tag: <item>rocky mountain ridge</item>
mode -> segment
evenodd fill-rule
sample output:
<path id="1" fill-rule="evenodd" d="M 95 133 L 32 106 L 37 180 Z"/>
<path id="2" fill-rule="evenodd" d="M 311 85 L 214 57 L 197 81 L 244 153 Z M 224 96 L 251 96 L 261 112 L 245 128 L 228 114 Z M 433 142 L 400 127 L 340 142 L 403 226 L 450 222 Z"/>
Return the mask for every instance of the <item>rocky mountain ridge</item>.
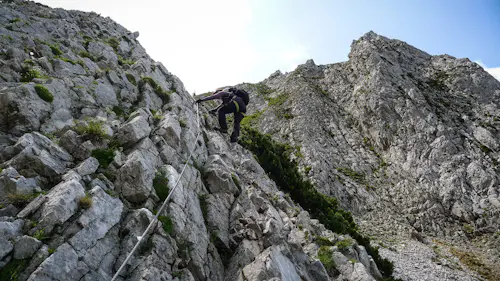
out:
<path id="1" fill-rule="evenodd" d="M 198 115 L 191 95 L 185 91 L 181 81 L 161 64 L 152 60 L 137 41 L 139 34 L 130 32 L 110 19 L 91 13 L 53 9 L 33 2 L 16 0 L 0 2 L 0 255 L 0 280 L 110 280 L 138 240 L 143 239 L 141 246 L 117 280 L 253 280 L 318 280 L 389 280 L 390 271 L 375 250 L 345 234 L 333 232 L 303 209 L 271 179 L 273 173 L 259 157 L 259 153 L 228 142 L 227 137 L 212 130 L 217 121 L 202 106 Z M 310 159 L 339 160 L 321 152 L 328 150 L 328 143 L 322 143 L 322 147 L 299 139 L 282 137 L 276 140 L 290 143 L 285 148 L 322 193 L 336 196 L 341 204 L 359 216 L 357 222 L 366 233 L 384 235 L 388 227 L 399 227 L 401 233 L 415 226 L 400 222 L 392 210 L 398 205 L 385 195 L 401 196 L 394 191 L 379 187 L 379 180 L 361 174 L 346 164 L 328 172 L 323 161 L 315 165 Z M 330 90 L 352 90 L 351 77 L 341 72 L 348 62 L 336 65 L 337 73 L 323 74 L 331 66 L 317 66 L 310 62 L 287 75 L 276 73 L 262 83 L 247 86 L 252 88 L 252 107 L 260 112 L 243 120 L 264 132 L 274 132 L 261 121 L 270 120 L 269 126 L 290 125 L 299 133 L 305 128 L 321 130 L 308 121 L 299 125 L 299 113 L 287 104 L 297 102 L 297 110 L 312 113 L 318 109 L 330 115 L 321 98 L 295 99 L 288 97 L 320 93 L 333 99 Z M 394 277 L 404 280 L 421 280 L 424 273 L 426 280 L 481 280 L 481 276 L 469 270 L 445 243 L 434 250 L 425 237 L 398 245 L 379 238 L 380 253 L 395 262 Z M 374 166 L 391 167 L 392 163 L 372 151 L 388 141 L 375 131 L 373 148 L 361 153 L 369 162 L 359 161 L 357 149 L 346 150 L 345 163 L 359 162 L 367 168 Z M 181 182 L 150 235 L 139 238 L 179 177 Z M 350 61 L 364 56 L 367 64 L 378 56 L 359 47 Z M 333 174 L 343 172 L 341 184 L 325 182 L 319 175 Z M 390 201 L 388 225 L 381 223 L 376 211 L 387 206 Z M 248 128 L 242 138 L 243 147 L 253 140 Z M 357 43 L 365 45 L 377 35 L 369 34 Z M 398 247 L 411 247 L 417 254 L 409 255 Z M 281 86 L 287 87 L 289 96 L 279 95 Z M 354 120 L 344 113 L 347 117 L 345 132 Z M 331 145 L 330 150 L 343 151 L 343 146 Z M 495 158 L 496 148 L 484 144 Z M 294 79 L 307 76 L 307 85 Z M 359 136 L 346 134 L 346 139 L 359 140 Z M 387 168 L 386 173 L 396 178 L 396 172 Z M 365 70 L 360 66 L 352 75 L 358 75 Z M 328 204 L 335 205 L 333 198 L 326 196 Z M 361 122 L 376 122 L 377 118 L 373 117 Z M 296 172 L 291 163 L 286 171 Z M 351 233 L 358 234 L 356 226 L 352 226 Z M 372 123 L 355 125 L 370 128 Z M 303 114 L 317 119 L 319 114 Z M 351 216 L 335 208 L 336 213 Z M 257 131 L 257 136 L 271 142 Z M 343 85 L 336 80 L 351 81 Z M 488 220 L 486 226 L 497 227 Z M 179 176 L 187 161 L 185 173 Z M 479 272 L 486 277 L 492 272 Z M 494 217 L 495 209 L 487 209 Z M 192 150 L 193 159 L 186 159 Z M 485 88 L 482 83 L 475 91 Z M 398 48 L 409 48 L 402 43 Z"/>
<path id="2" fill-rule="evenodd" d="M 405 257 L 425 255 L 407 240 L 412 237 L 429 244 L 428 248 L 438 260 L 443 246 L 471 265 L 492 281 L 498 279 L 499 241 L 499 164 L 500 112 L 500 83 L 476 64 L 466 59 L 457 59 L 447 55 L 432 56 L 401 41 L 390 39 L 370 32 L 352 43 L 349 61 L 328 65 L 317 65 L 311 60 L 289 73 L 276 72 L 258 85 L 242 84 L 240 86 L 255 94 L 247 124 L 296 149 L 291 155 L 301 166 L 302 173 L 308 177 L 322 193 L 335 196 L 346 209 L 353 211 L 363 230 L 392 249 L 398 248 Z M 386 252 L 396 263 L 396 269 L 402 278 L 417 278 L 422 273 L 412 264 L 398 263 L 396 255 Z M 434 267 L 430 262 L 429 269 Z"/>
<path id="3" fill-rule="evenodd" d="M 277 187 L 251 153 L 237 144 L 229 144 L 227 137 L 212 130 L 216 121 L 205 108 L 195 109 L 191 95 L 185 91 L 181 81 L 161 64 L 152 60 L 137 41 L 139 34 L 130 32 L 110 19 L 91 13 L 53 9 L 33 2 L 16 0 L 0 2 L 0 280 L 111 280 L 138 240 L 143 242 L 116 280 L 166 280 L 187 281 L 210 280 L 310 280 L 381 280 L 383 276 L 369 250 L 346 235 L 334 233 L 306 212 Z M 149 235 L 140 237 L 179 178 L 179 184 L 168 205 Z M 188 159 L 191 150 L 195 155 Z"/>

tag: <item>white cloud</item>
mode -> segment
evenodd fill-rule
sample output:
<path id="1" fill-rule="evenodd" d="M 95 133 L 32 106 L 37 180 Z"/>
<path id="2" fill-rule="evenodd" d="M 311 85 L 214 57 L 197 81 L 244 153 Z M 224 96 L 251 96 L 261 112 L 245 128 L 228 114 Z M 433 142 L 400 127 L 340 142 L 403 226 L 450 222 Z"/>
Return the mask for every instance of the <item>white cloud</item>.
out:
<path id="1" fill-rule="evenodd" d="M 480 61 L 474 61 L 477 63 L 486 71 L 495 78 L 500 81 L 500 67 L 493 68 L 489 68 Z"/>
<path id="2" fill-rule="evenodd" d="M 37 0 L 49 6 L 88 11 L 92 11 L 111 18 L 129 30 L 140 32 L 139 41 L 153 59 L 162 62 L 168 70 L 179 77 L 184 83 L 188 91 L 200 93 L 212 90 L 221 86 L 247 82 L 259 82 L 276 70 L 289 71 L 310 58 L 307 47 L 285 34 L 258 34 L 263 30 L 255 31 L 258 8 L 253 0 L 214 0 L 210 1 L 200 0 L 167 1 L 161 0 L 71 0 Z M 261 37 L 252 37 L 252 34 L 267 35 Z"/>
<path id="3" fill-rule="evenodd" d="M 488 72 L 494 77 L 498 80 L 500 81 L 500 67 L 496 67 L 498 68 L 486 68 L 484 69 Z"/>

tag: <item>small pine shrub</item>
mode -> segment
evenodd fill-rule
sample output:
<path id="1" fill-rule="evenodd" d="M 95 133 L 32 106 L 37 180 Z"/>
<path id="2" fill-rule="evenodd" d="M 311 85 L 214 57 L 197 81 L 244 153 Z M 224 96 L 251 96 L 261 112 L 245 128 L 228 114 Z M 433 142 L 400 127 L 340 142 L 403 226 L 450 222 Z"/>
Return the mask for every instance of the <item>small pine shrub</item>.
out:
<path id="1" fill-rule="evenodd" d="M 79 201 L 79 207 L 83 209 L 89 209 L 92 205 L 92 197 L 90 195 L 86 195 L 86 196 L 81 198 Z"/>
<path id="2" fill-rule="evenodd" d="M 122 107 L 118 106 L 114 106 L 112 110 L 117 116 L 124 116 L 125 111 L 124 110 Z"/>
<path id="3" fill-rule="evenodd" d="M 184 128 L 187 127 L 187 124 L 185 120 L 184 119 L 180 119 L 182 120 L 179 120 L 179 123 L 180 127 Z"/>
<path id="4" fill-rule="evenodd" d="M 105 42 L 109 45 L 116 51 L 118 51 L 119 42 L 118 41 L 116 38 L 110 38 Z"/>
<path id="5" fill-rule="evenodd" d="M 126 73 L 127 80 L 132 84 L 135 86 L 137 86 L 137 83 L 135 78 L 132 74 L 128 73 Z"/>
<path id="6" fill-rule="evenodd" d="M 336 270 L 336 266 L 332 256 L 333 254 L 331 247 L 327 246 L 321 246 L 318 251 L 318 257 L 321 262 L 324 266 L 328 273 L 331 274 L 335 272 Z"/>
<path id="7" fill-rule="evenodd" d="M 173 232 L 173 224 L 171 218 L 170 218 L 166 216 L 159 216 L 158 219 L 163 225 L 163 227 L 164 231 L 168 234 L 172 234 Z"/>
<path id="8" fill-rule="evenodd" d="M 114 151 L 111 149 L 96 149 L 92 151 L 91 155 L 98 160 L 99 163 L 102 168 L 106 169 L 109 165 L 114 159 Z"/>
<path id="9" fill-rule="evenodd" d="M 79 56 L 86 58 L 88 58 L 93 61 L 95 62 L 98 60 L 95 57 L 88 52 L 86 51 L 81 51 L 80 53 L 79 51 Z"/>
<path id="10" fill-rule="evenodd" d="M 59 46 L 55 44 L 53 44 L 49 45 L 49 46 L 52 52 L 55 56 L 59 56 L 63 54 L 63 53 L 59 48 Z"/>
<path id="11" fill-rule="evenodd" d="M 156 194 L 157 194 L 161 201 L 164 201 L 167 197 L 170 191 L 170 190 L 168 186 L 169 181 L 164 172 L 158 172 L 153 180 L 153 186 L 155 190 Z"/>
<path id="12" fill-rule="evenodd" d="M 50 103 L 52 102 L 54 98 L 53 96 L 47 88 L 40 84 L 38 84 L 34 86 L 36 92 L 41 99 L 45 101 Z"/>

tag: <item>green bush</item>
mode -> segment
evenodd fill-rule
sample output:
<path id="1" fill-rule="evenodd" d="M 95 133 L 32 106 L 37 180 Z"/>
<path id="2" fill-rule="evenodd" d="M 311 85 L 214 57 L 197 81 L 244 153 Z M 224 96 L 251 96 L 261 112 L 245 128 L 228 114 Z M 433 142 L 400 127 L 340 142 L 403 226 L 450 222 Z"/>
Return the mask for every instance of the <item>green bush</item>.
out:
<path id="1" fill-rule="evenodd" d="M 54 98 L 53 96 L 47 88 L 42 85 L 38 84 L 34 86 L 36 92 L 41 99 L 47 102 L 52 102 Z"/>
<path id="2" fill-rule="evenodd" d="M 102 168 L 106 169 L 109 165 L 114 159 L 114 151 L 111 149 L 96 149 L 92 151 L 91 155 L 98 160 L 99 163 Z"/>
<path id="3" fill-rule="evenodd" d="M 170 218 L 166 216 L 159 216 L 158 219 L 163 225 L 163 227 L 164 231 L 168 234 L 172 234 L 173 232 L 173 224 L 171 218 Z"/>
<path id="4" fill-rule="evenodd" d="M 23 67 L 22 71 L 21 72 L 21 77 L 20 81 L 23 82 L 30 82 L 34 79 L 37 78 L 41 78 L 42 76 L 38 70 L 28 67 Z"/>
<path id="5" fill-rule="evenodd" d="M 115 51 L 115 52 L 118 51 L 119 42 L 118 41 L 116 38 L 108 38 L 110 39 L 106 40 L 106 43 L 112 47 Z"/>
<path id="6" fill-rule="evenodd" d="M 336 266 L 332 256 L 333 254 L 331 247 L 327 246 L 321 246 L 318 251 L 318 257 L 319 259 L 322 263 L 327 271 L 330 275 L 334 275 L 334 274 L 336 270 Z"/>
<path id="7" fill-rule="evenodd" d="M 83 209 L 89 209 L 92 205 L 92 198 L 91 196 L 87 194 L 86 196 L 81 198 L 79 201 L 79 207 Z"/>
<path id="8" fill-rule="evenodd" d="M 82 123 L 75 126 L 74 129 L 78 134 L 83 135 L 89 135 L 95 137 L 103 138 L 107 138 L 108 136 L 104 131 L 103 125 L 103 121 L 95 120 L 89 120 L 88 119 L 87 124 Z"/>
<path id="9" fill-rule="evenodd" d="M 52 52 L 55 56 L 59 56 L 63 54 L 64 53 L 60 50 L 58 45 L 56 44 L 52 44 L 50 45 L 49 43 L 49 46 Z"/>
<path id="10" fill-rule="evenodd" d="M 291 198 L 309 212 L 312 218 L 318 219 L 326 228 L 338 233 L 344 234 L 348 234 L 355 239 L 359 244 L 364 246 L 369 254 L 371 255 L 377 264 L 379 269 L 384 276 L 390 277 L 393 271 L 393 263 L 379 256 L 378 248 L 372 247 L 369 240 L 358 232 L 358 228 L 353 219 L 350 213 L 339 208 L 336 198 L 327 196 L 318 192 L 311 182 L 304 180 L 299 172 L 297 164 L 289 159 L 289 147 L 274 141 L 269 135 L 264 135 L 249 126 L 242 126 L 243 129 L 240 144 L 249 150 L 253 152 L 259 162 L 269 176 L 277 185 L 280 189 L 290 194 Z"/>
<path id="11" fill-rule="evenodd" d="M 137 86 L 137 83 L 135 78 L 132 74 L 128 73 L 126 73 L 126 76 L 129 82 L 135 86 Z"/>
<path id="12" fill-rule="evenodd" d="M 17 281 L 20 273 L 21 273 L 25 270 L 29 263 L 30 259 L 24 259 L 16 260 L 18 259 L 13 259 L 3 267 L 0 270 L 0 280 L 8 280 Z"/>
<path id="13" fill-rule="evenodd" d="M 169 181 L 164 172 L 158 172 L 153 180 L 153 186 L 157 194 L 161 201 L 164 201 L 167 197 L 170 191 L 168 185 Z"/>

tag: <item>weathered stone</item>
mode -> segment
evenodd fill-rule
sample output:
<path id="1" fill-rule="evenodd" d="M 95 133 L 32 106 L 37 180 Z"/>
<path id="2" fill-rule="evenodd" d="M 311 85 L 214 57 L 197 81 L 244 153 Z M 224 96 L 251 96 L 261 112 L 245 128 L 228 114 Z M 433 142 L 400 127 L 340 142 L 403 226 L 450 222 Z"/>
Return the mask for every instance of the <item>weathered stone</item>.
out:
<path id="1" fill-rule="evenodd" d="M 130 145 L 134 144 L 143 138 L 148 137 L 151 130 L 148 123 L 147 119 L 140 115 L 128 121 L 123 125 L 122 125 L 118 131 L 117 136 L 122 143 Z"/>
<path id="2" fill-rule="evenodd" d="M 79 253 L 88 249 L 95 245 L 98 240 L 104 237 L 109 230 L 120 221 L 123 208 L 123 203 L 117 198 L 113 198 L 105 192 L 99 187 L 94 187 L 89 194 L 93 203 L 90 207 L 78 220 L 79 225 L 83 227 L 83 229 L 77 233 L 68 241 L 75 251 Z"/>
<path id="3" fill-rule="evenodd" d="M 79 175 L 83 176 L 92 174 L 96 172 L 99 166 L 99 163 L 97 159 L 92 157 L 90 157 L 83 162 L 78 165 L 75 169 L 75 170 Z"/>
<path id="4" fill-rule="evenodd" d="M 155 168 L 158 164 L 158 153 L 156 149 L 148 138 L 144 139 L 132 153 L 128 155 L 127 160 L 123 166 L 119 169 L 115 183 L 117 190 L 122 193 L 125 198 L 131 202 L 136 202 L 136 203 L 145 201 L 151 193 L 153 180 L 155 176 Z"/>
<path id="5" fill-rule="evenodd" d="M 0 237 L 0 260 L 1 260 L 8 254 L 13 250 L 13 244 L 8 240 L 6 238 Z"/>
<path id="6" fill-rule="evenodd" d="M 14 258 L 17 259 L 24 259 L 32 257 L 38 250 L 42 244 L 42 242 L 32 237 L 25 235 L 18 240 L 17 240 L 14 246 Z"/>
<path id="7" fill-rule="evenodd" d="M 61 183 L 52 188 L 47 195 L 47 199 L 41 211 L 41 216 L 39 224 L 39 228 L 44 228 L 46 232 L 50 232 L 55 225 L 56 224 L 62 224 L 68 220 L 79 208 L 79 200 L 85 196 L 85 191 L 83 186 L 76 180 L 69 180 L 71 181 Z"/>
<path id="8" fill-rule="evenodd" d="M 78 261 L 78 256 L 74 249 L 68 244 L 66 243 L 62 245 L 51 255 L 29 276 L 28 281 L 49 280 L 79 280 L 89 269 L 87 265 L 82 261 Z"/>

